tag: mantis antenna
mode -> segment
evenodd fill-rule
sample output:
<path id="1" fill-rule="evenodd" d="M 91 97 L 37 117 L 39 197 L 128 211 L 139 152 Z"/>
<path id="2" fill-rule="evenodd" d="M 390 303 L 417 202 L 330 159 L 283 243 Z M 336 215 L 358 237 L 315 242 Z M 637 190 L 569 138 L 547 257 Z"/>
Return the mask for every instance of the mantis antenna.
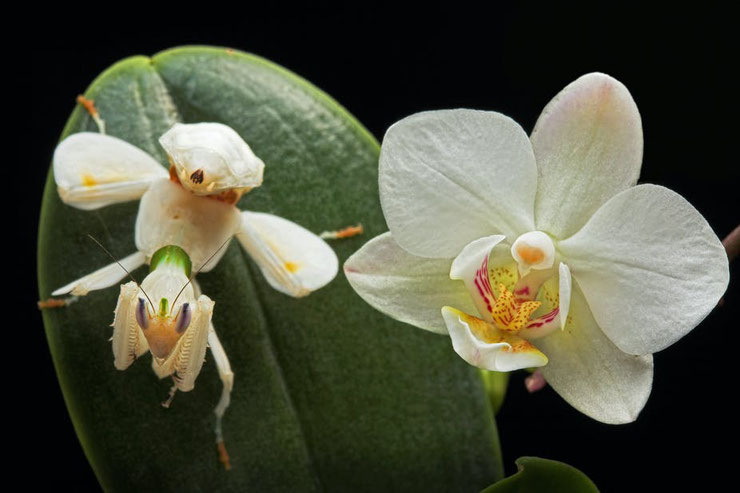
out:
<path id="1" fill-rule="evenodd" d="M 193 272 L 187 282 L 181 289 L 171 304 L 170 314 L 174 308 L 176 302 L 179 297 L 186 287 L 191 283 L 194 278 L 215 256 L 232 238 L 232 236 L 229 236 L 213 253 L 199 268 L 194 274 Z"/>
<path id="2" fill-rule="evenodd" d="M 151 300 L 148 295 L 143 288 L 138 282 L 130 273 L 101 243 L 91 235 L 87 233 L 87 236 L 91 239 L 112 259 L 116 262 L 137 285 L 145 295 L 151 306 L 153 311 L 156 312 L 156 310 Z"/>

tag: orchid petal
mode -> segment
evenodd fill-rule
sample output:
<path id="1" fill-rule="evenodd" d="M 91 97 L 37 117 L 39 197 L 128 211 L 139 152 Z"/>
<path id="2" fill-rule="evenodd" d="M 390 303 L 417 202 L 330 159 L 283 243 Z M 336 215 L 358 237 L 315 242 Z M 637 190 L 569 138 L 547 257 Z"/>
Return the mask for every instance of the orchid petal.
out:
<path id="1" fill-rule="evenodd" d="M 76 296 L 82 296 L 93 290 L 103 289 L 114 285 L 128 275 L 126 271 L 130 272 L 138 268 L 146 262 L 146 255 L 138 251 L 116 262 L 110 264 L 68 284 L 52 292 L 52 296 L 56 296 L 71 293 Z"/>
<path id="2" fill-rule="evenodd" d="M 214 268 L 225 253 L 224 243 L 237 232 L 241 221 L 239 210 L 233 206 L 210 198 L 196 196 L 170 180 L 160 180 L 152 184 L 141 200 L 135 228 L 135 241 L 138 249 L 150 257 L 160 248 L 167 245 L 181 245 L 187 252 L 190 257 L 194 272 L 207 272 Z"/>
<path id="3" fill-rule="evenodd" d="M 628 423 L 635 420 L 647 401 L 652 387 L 653 363 L 651 355 L 635 356 L 624 353 L 605 336 L 594 319 L 580 290 L 573 287 L 569 321 L 563 331 L 557 330 L 548 336 L 537 340 L 537 344 L 549 357 L 549 363 L 541 370 L 548 384 L 573 407 L 596 420 L 612 424 Z M 556 284 L 552 282 L 552 289 L 556 289 Z"/>
<path id="4" fill-rule="evenodd" d="M 445 305 L 441 310 L 451 338 L 454 350 L 467 362 L 476 367 L 492 371 L 511 371 L 525 368 L 542 366 L 547 364 L 548 358 L 528 341 L 513 334 L 500 331 L 491 323 Z"/>
<path id="5" fill-rule="evenodd" d="M 453 304 L 469 311 L 475 310 L 467 291 L 460 282 L 449 279 L 450 259 L 429 259 L 414 256 L 399 247 L 390 233 L 385 233 L 372 239 L 348 259 L 344 265 L 345 274 L 352 287 L 367 303 L 388 316 L 423 329 L 442 334 L 447 334 L 447 328 L 439 310 L 444 305 Z"/>
<path id="6" fill-rule="evenodd" d="M 388 129 L 382 144 L 379 166 L 380 197 L 384 214 L 395 241 L 412 255 L 433 258 L 452 258 L 473 240 L 496 233 L 514 237 L 533 228 L 533 209 L 537 178 L 537 170 L 530 142 L 521 127 L 511 119 L 498 113 L 460 109 L 417 113 L 398 122 Z"/>
<path id="7" fill-rule="evenodd" d="M 489 258 L 494 247 L 506 238 L 502 235 L 493 235 L 476 240 L 467 245 L 453 261 L 451 266 L 449 275 L 450 279 L 463 281 L 478 311 L 485 320 L 492 321 L 492 311 L 495 301 L 495 295 L 491 285 L 489 273 Z"/>
<path id="8" fill-rule="evenodd" d="M 329 283 L 336 275 L 338 268 L 338 260 L 335 253 L 327 243 L 318 236 L 297 224 L 283 218 L 269 214 L 245 211 L 241 213 L 241 227 L 237 237 L 244 248 L 258 265 L 270 285 L 279 291 L 294 297 L 305 296 Z"/>
<path id="9" fill-rule="evenodd" d="M 63 202 L 74 207 L 85 210 L 96 209 L 110 204 L 139 199 L 149 187 L 153 181 L 168 176 L 166 169 L 149 154 L 123 140 L 108 135 L 84 132 L 74 134 L 63 140 L 56 148 L 53 159 L 53 171 L 59 194 Z"/>
<path id="10" fill-rule="evenodd" d="M 728 259 L 722 244 L 704 218 L 680 195 L 663 187 L 652 185 L 641 185 L 621 193 L 606 203 L 576 235 L 560 243 L 560 250 L 569 263 L 599 325 L 610 339 L 622 350 L 631 354 L 645 354 L 657 352 L 677 341 L 697 325 L 714 307 L 726 289 L 729 279 Z"/>
<path id="11" fill-rule="evenodd" d="M 592 73 L 581 77 L 567 86 L 546 106 L 539 118 L 531 137 L 539 173 L 539 178 L 535 211 L 537 229 L 548 232 L 558 238 L 566 238 L 578 231 L 598 208 L 614 195 L 634 185 L 639 175 L 643 148 L 642 124 L 638 110 L 628 90 L 618 81 L 604 74 Z"/>
<path id="12" fill-rule="evenodd" d="M 561 330 L 564 330 L 568 318 L 572 292 L 572 279 L 570 270 L 568 266 L 561 262 L 559 266 L 559 298 L 560 322 Z"/>
<path id="13" fill-rule="evenodd" d="M 529 284 L 536 286 L 537 298 L 542 303 L 540 315 L 528 321 L 518 335 L 529 340 L 540 339 L 550 334 L 558 329 L 563 330 L 568 318 L 572 288 L 572 280 L 568 266 L 561 262 L 558 271 L 558 276 L 553 278 L 554 270 L 547 271 L 533 272 L 527 277 L 537 276 Z M 557 278 L 558 289 L 550 288 Z"/>

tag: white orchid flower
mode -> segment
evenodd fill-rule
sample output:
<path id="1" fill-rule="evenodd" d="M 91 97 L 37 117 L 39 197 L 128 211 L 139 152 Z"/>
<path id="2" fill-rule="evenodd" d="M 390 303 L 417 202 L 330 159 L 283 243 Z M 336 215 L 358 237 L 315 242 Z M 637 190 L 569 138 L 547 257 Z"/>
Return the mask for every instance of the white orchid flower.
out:
<path id="1" fill-rule="evenodd" d="M 455 351 L 470 364 L 488 370 L 505 371 L 538 366 L 551 386 L 576 409 L 604 423 L 633 422 L 647 401 L 652 385 L 653 355 L 683 337 L 711 311 L 725 290 L 729 279 L 728 260 L 721 243 L 704 218 L 682 196 L 657 185 L 635 185 L 641 168 L 643 139 L 640 115 L 626 87 L 608 75 L 593 73 L 580 78 L 569 85 L 545 107 L 529 139 L 518 123 L 499 113 L 460 109 L 419 113 L 394 124 L 386 133 L 382 145 L 379 168 L 380 199 L 390 231 L 369 241 L 345 263 L 345 275 L 364 300 L 389 316 L 433 332 L 449 334 Z"/>
<path id="2" fill-rule="evenodd" d="M 54 154 L 53 169 L 60 196 L 65 203 L 84 210 L 96 209 L 107 205 L 141 198 L 135 229 L 136 252 L 54 291 L 53 296 L 69 293 L 80 295 L 116 284 L 130 272 L 146 263 L 150 264 L 150 272 L 139 287 L 134 281 L 122 285 L 115 311 L 113 345 L 115 367 L 123 371 L 137 358 L 148 351 L 153 355 L 152 368 L 159 378 L 172 376 L 174 380 L 170 400 L 176 390 L 191 391 L 203 364 L 206 348 L 210 346 L 223 386 L 222 396 L 214 411 L 216 415 L 216 434 L 223 460 L 228 468 L 228 457 L 223 446 L 221 420 L 229 404 L 234 375 L 211 320 L 215 302 L 202 294 L 192 271 L 205 272 L 212 270 L 225 253 L 225 245 L 234 234 L 259 267 L 272 287 L 290 296 L 301 297 L 325 285 L 334 278 L 338 269 L 338 261 L 334 252 L 321 238 L 293 222 L 271 214 L 241 211 L 235 205 L 242 194 L 261 184 L 264 165 L 235 131 L 225 125 L 214 123 L 177 124 L 159 139 L 171 161 L 170 173 L 149 154 L 118 138 L 96 133 L 74 133 L 60 143 Z"/>

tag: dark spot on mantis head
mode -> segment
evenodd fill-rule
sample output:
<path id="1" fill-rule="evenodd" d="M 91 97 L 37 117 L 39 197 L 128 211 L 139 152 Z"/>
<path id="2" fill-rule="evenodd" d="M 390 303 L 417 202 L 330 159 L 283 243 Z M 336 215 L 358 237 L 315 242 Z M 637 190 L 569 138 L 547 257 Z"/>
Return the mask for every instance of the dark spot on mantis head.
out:
<path id="1" fill-rule="evenodd" d="M 199 169 L 195 171 L 190 175 L 190 180 L 195 184 L 201 184 L 204 180 L 204 171 L 201 169 Z"/>

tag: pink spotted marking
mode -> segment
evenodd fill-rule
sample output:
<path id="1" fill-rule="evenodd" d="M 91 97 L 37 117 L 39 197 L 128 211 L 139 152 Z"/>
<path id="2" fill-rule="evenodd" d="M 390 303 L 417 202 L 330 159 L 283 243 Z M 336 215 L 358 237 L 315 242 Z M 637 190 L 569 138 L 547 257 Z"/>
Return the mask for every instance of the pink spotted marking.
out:
<path id="1" fill-rule="evenodd" d="M 540 327 L 548 323 L 550 323 L 556 318 L 559 313 L 559 306 L 550 312 L 536 319 L 530 321 L 526 326 L 526 328 L 535 328 Z"/>
<path id="2" fill-rule="evenodd" d="M 492 291 L 488 274 L 488 257 L 486 256 L 480 268 L 476 272 L 474 279 L 475 285 L 480 295 L 486 303 L 486 307 L 489 313 L 493 312 L 491 300 L 495 300 L 495 298 Z"/>

